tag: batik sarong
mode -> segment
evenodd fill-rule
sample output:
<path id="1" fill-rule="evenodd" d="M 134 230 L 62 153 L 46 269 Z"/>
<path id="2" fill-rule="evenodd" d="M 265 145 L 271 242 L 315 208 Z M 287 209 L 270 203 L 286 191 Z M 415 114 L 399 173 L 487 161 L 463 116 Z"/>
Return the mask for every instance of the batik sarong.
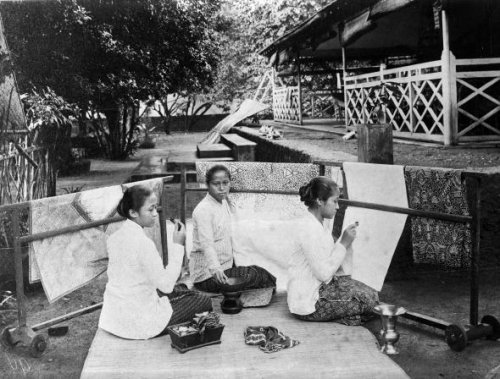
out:
<path id="1" fill-rule="evenodd" d="M 370 287 L 360 282 L 353 279 L 349 276 L 339 276 L 334 278 L 327 284 L 323 283 L 319 290 L 319 298 L 315 306 L 316 310 L 312 314 L 306 315 L 293 315 L 297 318 L 306 321 L 335 321 L 343 324 L 352 326 L 361 324 L 361 316 L 369 314 L 378 303 L 378 293 Z"/>

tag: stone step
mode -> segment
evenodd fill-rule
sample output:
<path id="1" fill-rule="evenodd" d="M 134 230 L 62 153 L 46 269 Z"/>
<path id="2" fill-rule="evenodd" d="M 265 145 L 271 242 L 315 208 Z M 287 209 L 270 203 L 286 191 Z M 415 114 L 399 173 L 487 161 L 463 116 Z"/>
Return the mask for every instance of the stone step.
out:
<path id="1" fill-rule="evenodd" d="M 211 158 L 232 157 L 232 149 L 224 144 L 198 144 L 197 147 L 197 155 L 199 159 Z"/>
<path id="2" fill-rule="evenodd" d="M 230 133 L 221 135 L 221 140 L 227 145 L 231 148 L 233 158 L 237 161 L 255 161 L 255 148 L 257 144 L 254 142 L 246 139 L 237 134 L 233 133 Z"/>

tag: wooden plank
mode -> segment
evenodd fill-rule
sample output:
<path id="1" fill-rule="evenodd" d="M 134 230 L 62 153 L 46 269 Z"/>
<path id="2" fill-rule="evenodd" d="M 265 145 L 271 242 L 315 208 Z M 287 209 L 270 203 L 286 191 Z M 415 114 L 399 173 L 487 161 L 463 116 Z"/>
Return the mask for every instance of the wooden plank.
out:
<path id="1" fill-rule="evenodd" d="M 232 149 L 224 144 L 219 143 L 217 144 L 201 144 L 197 145 L 197 154 L 199 159 L 206 158 L 230 157 L 231 157 Z"/>
<path id="2" fill-rule="evenodd" d="M 472 142 L 485 141 L 500 142 L 500 134 L 496 134 L 498 135 L 480 136 L 459 136 L 459 142 Z"/>
<path id="3" fill-rule="evenodd" d="M 439 142 L 443 142 L 443 136 L 438 134 L 434 135 L 425 134 L 421 133 L 415 133 L 403 132 L 393 131 L 393 135 L 396 137 L 409 139 L 414 140 L 430 141 Z"/>
<path id="4" fill-rule="evenodd" d="M 379 351 L 375 337 L 367 329 L 360 327 L 350 327 L 335 323 L 316 323 L 300 321 L 291 316 L 287 308 L 285 293 L 277 293 L 270 306 L 263 308 L 248 308 L 235 315 L 221 314 L 221 321 L 225 325 L 220 344 L 205 347 L 181 354 L 170 346 L 170 336 L 165 336 L 145 341 L 137 341 L 121 339 L 101 330 L 97 331 L 82 371 L 81 378 L 85 379 L 92 378 L 156 377 L 169 378 L 306 378 L 358 378 L 362 377 L 377 378 L 403 378 L 407 377 L 404 371 L 387 356 Z M 285 334 L 300 341 L 300 345 L 271 354 L 265 354 L 256 346 L 249 346 L 244 343 L 243 332 L 247 326 L 266 326 L 273 325 Z M 213 299 L 215 310 L 220 313 L 220 299 Z"/>
<path id="5" fill-rule="evenodd" d="M 457 78 L 480 78 L 495 77 L 499 77 L 500 75 L 500 70 L 489 70 L 487 71 L 477 71 L 457 72 L 457 75 L 456 73 Z"/>
<path id="6" fill-rule="evenodd" d="M 457 65 L 483 65 L 496 64 L 500 64 L 500 58 L 473 58 L 471 59 L 456 59 Z"/>
<path id="7" fill-rule="evenodd" d="M 240 146 L 254 146 L 258 145 L 254 142 L 246 139 L 237 134 L 233 133 L 229 133 L 231 134 L 223 134 L 221 135 L 221 139 L 231 145 Z"/>

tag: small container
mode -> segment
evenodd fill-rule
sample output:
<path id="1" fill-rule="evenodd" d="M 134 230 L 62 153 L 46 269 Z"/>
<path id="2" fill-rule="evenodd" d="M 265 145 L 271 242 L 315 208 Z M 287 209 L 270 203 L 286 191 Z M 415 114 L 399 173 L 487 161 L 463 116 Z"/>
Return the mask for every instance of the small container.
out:
<path id="1" fill-rule="evenodd" d="M 222 343 L 220 339 L 224 328 L 223 323 L 213 328 L 205 328 L 204 333 L 194 332 L 184 335 L 180 335 L 177 330 L 181 326 L 190 326 L 194 324 L 189 321 L 179 324 L 173 325 L 167 328 L 168 333 L 171 339 L 171 346 L 179 351 L 179 352 L 184 353 L 190 350 L 210 345 Z"/>

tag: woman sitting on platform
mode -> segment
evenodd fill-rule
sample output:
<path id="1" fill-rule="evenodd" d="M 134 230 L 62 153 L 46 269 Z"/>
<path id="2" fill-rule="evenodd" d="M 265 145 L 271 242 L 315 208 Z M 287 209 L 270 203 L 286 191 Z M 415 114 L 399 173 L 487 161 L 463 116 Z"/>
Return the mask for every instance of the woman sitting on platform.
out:
<path id="1" fill-rule="evenodd" d="M 340 192 L 335 182 L 324 177 L 313 178 L 307 185 L 301 187 L 299 192 L 301 201 L 308 207 L 309 214 L 298 222 L 297 229 L 297 241 L 295 250 L 291 253 L 289 270 L 288 293 L 287 299 L 290 312 L 299 319 L 307 321 L 337 321 L 349 325 L 359 325 L 361 321 L 361 315 L 370 312 L 378 302 L 378 295 L 376 291 L 360 282 L 352 279 L 345 270 L 346 253 L 355 238 L 357 225 L 353 224 L 347 227 L 338 241 L 334 242 L 331 232 L 323 227 L 323 219 L 333 219 L 337 211 Z"/>
<path id="2" fill-rule="evenodd" d="M 235 215 L 235 210 L 228 198 L 231 176 L 227 167 L 223 165 L 214 165 L 206 172 L 206 181 L 208 188 L 208 194 L 196 207 L 193 213 L 193 250 L 190 257 L 192 268 L 191 272 L 194 285 L 199 290 L 210 292 L 221 292 L 221 284 L 225 284 L 229 277 L 244 277 L 245 281 L 242 287 L 247 289 L 275 287 L 277 279 L 264 269 L 257 266 L 234 266 L 233 251 L 231 239 L 231 220 Z"/>
<path id="3" fill-rule="evenodd" d="M 111 235 L 107 241 L 107 247 L 109 259 L 107 274 L 108 280 L 104 294 L 103 306 L 99 322 L 99 327 L 120 337 L 132 339 L 148 339 L 166 333 L 166 326 L 192 320 L 195 314 L 212 310 L 211 298 L 197 292 L 184 290 L 173 290 L 180 273 L 184 253 L 185 233 L 185 226 L 180 224 L 173 235 L 174 247 L 169 255 L 169 264 L 164 268 L 160 255 L 153 242 L 145 233 L 143 228 L 154 226 L 157 215 L 157 198 L 150 189 L 140 186 L 133 186 L 126 190 L 117 208 L 118 213 L 127 219 L 121 228 Z"/>

